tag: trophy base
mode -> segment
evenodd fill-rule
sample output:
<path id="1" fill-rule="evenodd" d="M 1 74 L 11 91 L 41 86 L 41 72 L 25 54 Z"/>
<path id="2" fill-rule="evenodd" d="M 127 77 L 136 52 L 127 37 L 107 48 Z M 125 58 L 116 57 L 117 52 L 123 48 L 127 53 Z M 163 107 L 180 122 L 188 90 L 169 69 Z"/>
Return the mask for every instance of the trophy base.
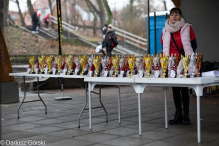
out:
<path id="1" fill-rule="evenodd" d="M 129 78 L 133 77 L 131 76 L 133 75 L 129 75 Z"/>
<path id="2" fill-rule="evenodd" d="M 118 77 L 118 75 L 113 75 L 113 77 Z"/>
<path id="3" fill-rule="evenodd" d="M 94 77 L 100 77 L 100 75 L 96 75 L 95 73 Z"/>
<path id="4" fill-rule="evenodd" d="M 202 75 L 194 75 L 194 77 L 202 77 Z"/>
<path id="5" fill-rule="evenodd" d="M 190 78 L 190 75 L 183 75 L 182 78 Z"/>
<path id="6" fill-rule="evenodd" d="M 54 74 L 51 72 L 47 72 L 47 74 Z"/>
<path id="7" fill-rule="evenodd" d="M 87 75 L 87 72 L 83 72 L 85 73 L 80 73 L 80 75 Z"/>
<path id="8" fill-rule="evenodd" d="M 168 78 L 168 75 L 162 75 L 161 78 Z"/>
<path id="9" fill-rule="evenodd" d="M 73 75 L 73 73 L 67 73 L 67 75 Z"/>
<path id="10" fill-rule="evenodd" d="M 41 72 L 38 74 L 45 74 L 45 72 Z"/>
<path id="11" fill-rule="evenodd" d="M 58 73 L 57 71 L 56 75 L 60 75 L 59 71 Z"/>
<path id="12" fill-rule="evenodd" d="M 37 72 L 31 72 L 28 74 L 35 74 Z"/>
<path id="13" fill-rule="evenodd" d="M 146 75 L 145 78 L 150 78 L 150 75 Z"/>

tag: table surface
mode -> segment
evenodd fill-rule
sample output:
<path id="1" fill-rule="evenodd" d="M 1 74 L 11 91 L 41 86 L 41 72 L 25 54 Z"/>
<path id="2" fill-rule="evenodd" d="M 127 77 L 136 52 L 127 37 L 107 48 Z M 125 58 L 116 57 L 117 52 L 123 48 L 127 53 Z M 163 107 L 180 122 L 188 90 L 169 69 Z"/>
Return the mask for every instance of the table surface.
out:
<path id="1" fill-rule="evenodd" d="M 194 85 L 211 84 L 213 83 L 218 84 L 219 82 L 219 78 L 215 77 L 205 77 L 187 78 L 144 78 L 146 77 L 140 78 L 130 78 L 126 77 L 122 78 L 110 77 L 85 77 L 84 80 L 86 82 L 100 82 L 117 83 L 136 83 L 155 84 L 159 84 L 163 85 L 164 84 L 168 85 L 175 84 L 189 84 Z"/>
<path id="2" fill-rule="evenodd" d="M 89 76 L 87 75 L 82 75 L 84 76 L 80 75 L 60 75 L 46 74 L 29 74 L 26 72 L 21 72 L 19 73 L 9 73 L 9 76 L 18 76 L 23 77 L 21 76 L 30 77 L 47 77 L 56 78 L 60 77 L 65 78 L 84 78 Z"/>
<path id="3" fill-rule="evenodd" d="M 218 84 L 219 82 L 219 77 L 204 77 L 186 78 L 149 78 L 141 77 L 143 78 L 138 77 L 133 78 L 125 77 L 89 77 L 89 75 L 62 75 L 44 74 L 29 74 L 25 72 L 20 72 L 22 73 L 10 73 L 9 76 L 16 76 L 35 77 L 47 77 L 56 78 L 60 77 L 65 78 L 84 78 L 84 81 L 87 82 L 97 82 L 116 83 L 134 83 L 153 84 L 167 84 L 165 85 L 172 84 L 187 84 L 196 85 L 207 84 L 211 84 L 213 83 Z"/>

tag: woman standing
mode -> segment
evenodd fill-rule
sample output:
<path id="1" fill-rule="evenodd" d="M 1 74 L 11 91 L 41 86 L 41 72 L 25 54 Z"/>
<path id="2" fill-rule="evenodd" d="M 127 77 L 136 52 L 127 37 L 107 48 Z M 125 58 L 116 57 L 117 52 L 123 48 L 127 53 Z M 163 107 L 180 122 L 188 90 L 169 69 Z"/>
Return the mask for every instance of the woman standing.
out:
<path id="1" fill-rule="evenodd" d="M 195 51 L 197 47 L 196 38 L 193 30 L 191 26 L 191 24 L 186 23 L 184 17 L 183 19 L 181 9 L 177 8 L 174 8 L 170 10 L 170 17 L 166 20 L 165 24 L 165 28 L 163 30 L 162 35 L 161 42 L 163 45 L 163 53 L 171 55 L 172 54 L 183 55 L 184 57 L 187 52 L 187 54 L 191 54 Z M 187 87 L 172 87 L 173 92 L 173 96 L 176 110 L 174 118 L 168 121 L 170 125 L 171 124 L 177 124 L 182 123 L 186 125 L 190 124 L 189 111 L 189 105 L 190 99 Z M 183 103 L 183 111 L 182 109 L 182 102 Z"/>
<path id="2" fill-rule="evenodd" d="M 107 56 L 110 57 L 111 57 L 111 53 L 114 47 L 116 47 L 118 43 L 115 31 L 113 31 L 112 26 L 110 23 L 108 26 L 107 32 L 105 38 L 103 42 L 103 46 L 106 47 L 107 52 Z"/>
<path id="3" fill-rule="evenodd" d="M 49 30 L 49 26 L 50 18 L 50 14 L 47 14 L 45 18 L 44 17 L 44 22 L 46 25 L 46 30 Z"/>

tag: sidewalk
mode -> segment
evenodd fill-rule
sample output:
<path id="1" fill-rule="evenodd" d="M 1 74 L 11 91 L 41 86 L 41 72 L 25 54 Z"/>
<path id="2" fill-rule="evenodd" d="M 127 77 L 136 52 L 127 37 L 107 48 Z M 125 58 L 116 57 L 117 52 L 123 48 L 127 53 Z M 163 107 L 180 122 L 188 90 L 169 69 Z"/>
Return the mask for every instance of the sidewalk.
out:
<path id="1" fill-rule="evenodd" d="M 191 125 L 169 125 L 169 129 L 165 129 L 164 108 L 164 93 L 160 87 L 147 87 L 142 95 L 142 136 L 138 136 L 138 116 L 137 95 L 132 86 L 122 86 L 121 89 L 121 124 L 118 124 L 118 90 L 114 87 L 106 87 L 102 88 L 102 101 L 108 113 L 109 122 L 106 124 L 106 117 L 103 109 L 92 109 L 93 119 L 92 118 L 93 126 L 92 130 L 89 129 L 89 121 L 88 110 L 83 113 L 81 120 L 81 129 L 78 128 L 78 117 L 85 101 L 85 90 L 77 88 L 71 89 L 64 89 L 65 96 L 71 96 L 73 100 L 67 101 L 55 101 L 54 98 L 62 95 L 60 90 L 42 90 L 40 94 L 47 106 L 48 114 L 45 114 L 44 105 L 40 102 L 24 103 L 20 110 L 20 119 L 17 119 L 17 110 L 19 103 L 1 105 L 1 138 L 4 140 L 15 140 L 19 141 L 38 140 L 45 140 L 45 146 L 52 146 L 108 146 L 112 145 L 117 146 L 193 146 L 197 145 L 206 146 L 217 146 L 219 143 L 219 99 L 211 96 L 205 99 L 201 98 L 201 116 L 202 120 L 201 125 L 201 136 L 202 144 L 197 144 L 196 98 L 191 95 L 190 113 Z M 168 115 L 169 119 L 173 117 L 174 111 L 174 104 L 172 98 L 172 92 L 170 88 L 167 93 L 168 101 Z M 92 106 L 98 106 L 100 105 L 98 96 L 92 93 Z M 28 92 L 26 100 L 38 99 L 37 92 Z M 23 92 L 20 92 L 20 102 L 23 98 Z M 95 92 L 99 92 L 99 88 L 95 88 Z"/>

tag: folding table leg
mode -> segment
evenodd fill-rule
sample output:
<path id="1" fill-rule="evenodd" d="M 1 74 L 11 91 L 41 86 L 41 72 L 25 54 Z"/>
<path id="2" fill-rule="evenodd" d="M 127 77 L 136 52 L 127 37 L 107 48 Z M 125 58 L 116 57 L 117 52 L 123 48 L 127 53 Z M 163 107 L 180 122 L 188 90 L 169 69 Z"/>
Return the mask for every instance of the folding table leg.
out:
<path id="1" fill-rule="evenodd" d="M 168 122 L 167 117 L 168 119 L 167 112 L 167 89 L 168 88 L 164 87 L 165 97 L 165 127 L 167 130 L 168 126 Z"/>
<path id="2" fill-rule="evenodd" d="M 142 133 L 141 122 L 141 93 L 138 93 L 138 105 L 139 119 L 139 134 L 141 137 Z"/>
<path id="3" fill-rule="evenodd" d="M 197 96 L 197 131 L 198 143 L 201 143 L 201 128 L 200 115 L 200 96 Z"/>
<path id="4" fill-rule="evenodd" d="M 85 89 L 86 101 L 83 108 L 82 109 L 82 110 L 78 118 L 78 128 L 80 128 L 80 119 L 82 115 L 82 114 L 84 111 L 87 105 L 87 83 L 85 81 Z"/>
<path id="5" fill-rule="evenodd" d="M 120 91 L 120 86 L 118 86 L 118 119 L 120 125 L 121 123 L 121 104 Z"/>
<path id="6" fill-rule="evenodd" d="M 90 92 L 91 87 L 91 83 L 89 82 L 88 84 L 89 88 L 88 86 L 89 90 L 89 120 L 90 130 L 92 130 L 92 104 L 91 101 L 92 103 L 91 98 L 91 90 Z"/>
<path id="7" fill-rule="evenodd" d="M 45 114 L 47 114 L 47 107 L 43 100 L 42 99 L 39 93 L 39 77 L 37 77 L 37 86 L 38 96 L 44 105 L 45 107 Z"/>
<path id="8" fill-rule="evenodd" d="M 17 109 L 18 116 L 18 120 L 20 118 L 19 115 L 19 111 L 26 97 L 26 93 L 25 80 L 25 76 L 23 76 L 23 80 L 24 92 L 24 97 L 22 101 L 19 106 L 18 111 Z"/>
<path id="9" fill-rule="evenodd" d="M 106 122 L 108 122 L 108 114 L 101 100 L 101 85 L 99 85 L 99 102 L 100 102 L 102 107 L 104 110 L 106 114 Z"/>

